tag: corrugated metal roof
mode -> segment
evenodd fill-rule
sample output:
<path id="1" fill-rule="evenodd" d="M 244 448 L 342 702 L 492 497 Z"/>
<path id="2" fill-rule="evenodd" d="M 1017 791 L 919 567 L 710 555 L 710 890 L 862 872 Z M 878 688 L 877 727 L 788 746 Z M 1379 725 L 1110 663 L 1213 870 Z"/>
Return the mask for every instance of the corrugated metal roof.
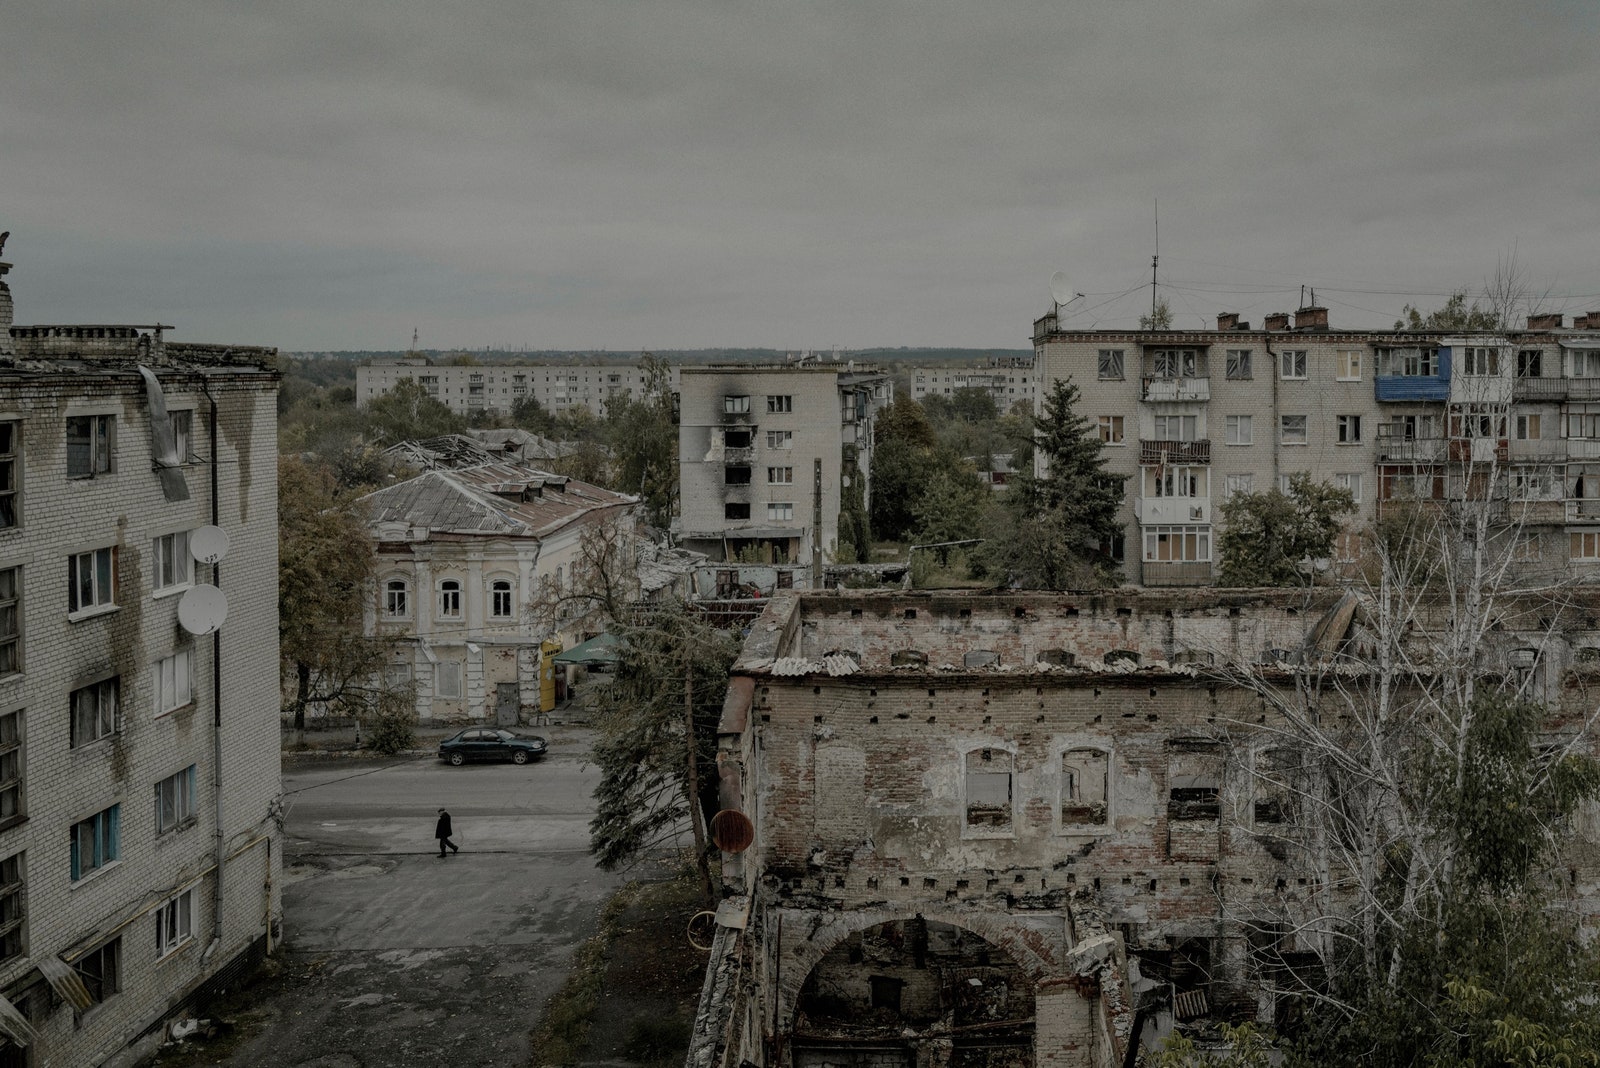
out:
<path id="1" fill-rule="evenodd" d="M 597 510 L 636 504 L 637 498 L 519 464 L 502 462 L 452 470 L 434 470 L 366 496 L 373 524 L 401 523 L 442 533 L 518 537 L 543 537 Z"/>

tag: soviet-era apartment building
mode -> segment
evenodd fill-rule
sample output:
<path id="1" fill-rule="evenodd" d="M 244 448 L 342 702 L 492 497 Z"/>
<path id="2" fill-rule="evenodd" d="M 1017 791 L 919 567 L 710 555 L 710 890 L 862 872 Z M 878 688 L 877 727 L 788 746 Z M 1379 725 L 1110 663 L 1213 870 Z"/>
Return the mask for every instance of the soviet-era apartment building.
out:
<path id="1" fill-rule="evenodd" d="M 781 366 L 682 367 L 680 381 L 679 465 L 681 514 L 677 532 L 682 546 L 706 554 L 718 574 L 719 587 L 744 585 L 740 564 L 773 573 L 764 590 L 819 584 L 820 567 L 837 556 L 839 519 L 846 492 L 860 491 L 862 501 L 870 501 L 869 473 L 876 413 L 893 400 L 888 374 L 837 363 L 799 363 Z"/>
<path id="2" fill-rule="evenodd" d="M 914 366 L 904 371 L 910 383 L 912 399 L 920 402 L 930 396 L 949 396 L 963 389 L 981 389 L 989 394 L 999 413 L 1005 414 L 1021 401 L 1032 407 L 1040 392 L 1040 378 L 1031 358 L 1006 358 L 993 361 L 987 367 L 944 367 L 932 365 Z"/>
<path id="3" fill-rule="evenodd" d="M 553 706 L 557 688 L 553 656 L 589 636 L 593 602 L 572 596 L 576 587 L 590 581 L 583 561 L 604 550 L 615 580 L 633 581 L 638 499 L 518 463 L 500 462 L 431 471 L 367 495 L 371 534 L 378 560 L 376 598 L 366 612 L 366 632 L 400 638 L 389 670 L 391 681 L 414 685 L 417 718 L 422 722 L 488 722 L 508 726 Z M 547 610 L 530 614 L 539 603 Z"/>
<path id="4" fill-rule="evenodd" d="M 582 406 L 597 416 L 604 416 L 606 404 L 614 398 L 641 400 L 654 395 L 656 388 L 647 372 L 633 365 L 522 364 L 490 363 L 466 366 L 434 363 L 422 355 L 377 359 L 357 367 L 356 400 L 361 407 L 394 388 L 402 380 L 415 380 L 427 393 L 461 415 L 481 411 L 509 414 L 520 402 L 531 397 L 545 409 L 559 414 Z M 668 370 L 667 389 L 676 389 L 677 369 Z"/>
<path id="5" fill-rule="evenodd" d="M 1501 520 L 1515 528 L 1520 564 L 1530 570 L 1592 572 L 1600 567 L 1600 314 L 1578 317 L 1568 330 L 1560 314 L 1530 316 L 1524 330 L 1493 334 L 1331 330 L 1326 308 L 1306 306 L 1293 315 L 1269 315 L 1260 330 L 1230 314 L 1219 315 L 1216 330 L 1095 331 L 1066 328 L 1053 312 L 1034 322 L 1034 344 L 1043 388 L 1068 377 L 1081 390 L 1078 410 L 1101 435 L 1109 469 L 1127 477 L 1124 554 L 1126 577 L 1145 586 L 1207 584 L 1213 580 L 1222 503 L 1235 493 L 1265 491 L 1300 473 L 1348 488 L 1359 506 L 1331 564 L 1351 563 L 1360 552 L 1357 532 L 1393 500 L 1492 500 Z"/>
<path id="6" fill-rule="evenodd" d="M 13 325 L 10 289 L 0 280 L 0 996 L 0 1066 L 123 1064 L 161 1036 L 165 1017 L 235 981 L 267 951 L 280 920 L 276 465 L 276 373 L 270 349 L 170 342 L 164 325 Z M 218 564 L 196 562 L 191 533 L 219 526 L 230 542 Z M 207 602 L 205 587 L 220 587 L 227 611 Z"/>
<path id="7" fill-rule="evenodd" d="M 719 730 L 720 808 L 711 826 L 723 850 L 724 897 L 689 1060 L 690 1068 L 972 1065 L 1121 1067 L 1179 1019 L 1275 1019 L 1280 974 L 1306 974 L 1307 934 L 1338 884 L 1318 879 L 1291 776 L 1298 758 L 1277 711 L 1257 687 L 1230 683 L 1242 668 L 1264 686 L 1294 688 L 1292 662 L 1312 663 L 1361 641 L 1361 609 L 1340 591 L 1121 589 L 1098 593 L 918 594 L 811 592 L 779 594 L 753 626 L 733 670 Z M 1544 670 L 1524 683 L 1551 705 L 1553 737 L 1583 729 L 1600 638 L 1593 597 L 1561 628 L 1509 608 L 1484 655 L 1490 670 L 1515 670 L 1519 647 L 1535 653 Z M 1567 847 L 1575 903 L 1594 920 L 1600 859 L 1590 822 Z"/>

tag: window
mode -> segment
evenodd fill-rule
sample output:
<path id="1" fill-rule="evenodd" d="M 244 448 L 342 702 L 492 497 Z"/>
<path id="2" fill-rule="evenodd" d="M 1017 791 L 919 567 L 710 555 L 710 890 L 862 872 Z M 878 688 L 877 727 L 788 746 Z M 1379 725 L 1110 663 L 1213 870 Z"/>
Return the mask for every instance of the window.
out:
<path id="1" fill-rule="evenodd" d="M 1281 825 L 1295 823 L 1298 795 L 1302 792 L 1300 760 L 1293 750 L 1281 746 L 1258 751 L 1255 755 L 1252 809 L 1253 822 L 1258 825 Z"/>
<path id="2" fill-rule="evenodd" d="M 184 648 L 157 662 L 153 669 L 155 688 L 154 710 L 158 717 L 191 703 L 193 699 L 192 686 L 192 655 L 190 649 Z"/>
<path id="3" fill-rule="evenodd" d="M 383 608 L 385 618 L 396 619 L 404 618 L 409 615 L 408 592 L 408 583 L 402 579 L 390 579 L 385 583 Z"/>
<path id="4" fill-rule="evenodd" d="M 119 679 L 115 677 L 72 691 L 70 698 L 71 709 L 70 746 L 77 747 L 104 738 L 115 732 L 118 726 L 119 696 Z"/>
<path id="5" fill-rule="evenodd" d="M 1591 439 L 1600 438 L 1600 411 L 1580 411 L 1569 411 L 1566 416 L 1566 438 Z"/>
<path id="6" fill-rule="evenodd" d="M 19 474 L 20 452 L 18 447 L 20 424 L 14 421 L 0 422 L 0 529 L 7 529 L 17 526 L 20 522 L 19 499 Z"/>
<path id="7" fill-rule="evenodd" d="M 1229 474 L 1225 476 L 1224 493 L 1224 501 L 1236 495 L 1253 493 L 1253 474 Z"/>
<path id="8" fill-rule="evenodd" d="M 752 468 L 748 465 L 729 465 L 724 467 L 724 485 L 750 485 Z"/>
<path id="9" fill-rule="evenodd" d="M 745 414 L 750 412 L 750 397 L 746 395 L 724 395 L 723 400 L 723 409 L 725 414 Z"/>
<path id="10" fill-rule="evenodd" d="M 20 654 L 22 648 L 20 630 L 22 616 L 20 610 L 20 568 L 13 567 L 0 569 L 0 676 L 12 674 L 22 670 Z"/>
<path id="11" fill-rule="evenodd" d="M 1536 440 L 1541 438 L 1541 419 L 1539 414 L 1520 414 L 1515 417 L 1515 437 L 1519 440 Z"/>
<path id="12" fill-rule="evenodd" d="M 1253 417 L 1249 415 L 1227 415 L 1225 419 L 1225 443 L 1231 445 L 1251 445 L 1253 440 Z"/>
<path id="13" fill-rule="evenodd" d="M 1155 415 L 1153 419 L 1154 440 L 1163 441 L 1197 441 L 1198 431 L 1198 417 L 1193 415 Z"/>
<path id="14" fill-rule="evenodd" d="M 153 548 L 153 590 L 158 591 L 190 586 L 192 569 L 189 543 L 189 532 L 182 531 L 155 538 Z"/>
<path id="15" fill-rule="evenodd" d="M 1099 826 L 1108 823 L 1108 774 L 1109 754 L 1101 749 L 1080 748 L 1063 751 L 1061 758 L 1061 801 L 1060 816 L 1062 825 Z"/>
<path id="16" fill-rule="evenodd" d="M 440 660 L 435 669 L 435 696 L 442 698 L 460 698 L 462 694 L 462 664 L 457 661 Z"/>
<path id="17" fill-rule="evenodd" d="M 1107 444 L 1124 444 L 1124 417 L 1103 415 L 1098 417 L 1098 428 L 1100 441 Z"/>
<path id="18" fill-rule="evenodd" d="M 965 757 L 965 828 L 972 830 L 1009 832 L 1012 826 L 1012 794 L 1011 753 L 997 749 L 980 749 L 968 752 Z"/>
<path id="19" fill-rule="evenodd" d="M 1483 438 L 1503 438 L 1506 434 L 1508 419 L 1504 412 L 1498 412 L 1492 407 L 1469 405 L 1453 409 L 1450 414 L 1450 432 L 1452 437 Z"/>
<path id="20" fill-rule="evenodd" d="M 1431 415 L 1394 416 L 1386 426 L 1380 424 L 1379 433 L 1380 437 L 1386 436 L 1406 441 L 1438 439 L 1439 435 L 1439 425 L 1435 416 Z"/>
<path id="21" fill-rule="evenodd" d="M 1542 376 L 1542 350 L 1534 349 L 1530 350 L 1521 350 L 1517 353 L 1516 378 L 1537 378 Z"/>
<path id="22" fill-rule="evenodd" d="M 196 765 L 191 765 L 183 770 L 155 783 L 155 828 L 158 836 L 175 831 L 193 823 L 196 818 Z"/>
<path id="23" fill-rule="evenodd" d="M 180 463 L 191 462 L 194 458 L 192 443 L 193 411 L 189 410 L 170 411 L 169 417 L 175 440 L 175 453 Z"/>
<path id="24" fill-rule="evenodd" d="M 766 446 L 771 449 L 792 449 L 793 432 L 788 430 L 768 430 L 766 434 Z"/>
<path id="25" fill-rule="evenodd" d="M 1283 444 L 1308 444 L 1307 415 L 1282 415 L 1280 419 L 1280 439 Z"/>
<path id="26" fill-rule="evenodd" d="M 23 925 L 25 909 L 23 854 L 19 853 L 0 860 L 0 961 L 9 961 L 23 954 Z"/>
<path id="27" fill-rule="evenodd" d="M 1144 561 L 1149 562 L 1207 562 L 1211 560 L 1210 527 L 1149 526 L 1144 528 Z"/>
<path id="28" fill-rule="evenodd" d="M 1098 351 L 1098 379 L 1103 380 L 1124 380 L 1124 350 L 1102 349 Z"/>
<path id="29" fill-rule="evenodd" d="M 1482 376 L 1497 375 L 1499 371 L 1499 350 L 1491 347 L 1465 347 L 1463 353 L 1461 374 L 1469 376 Z"/>
<path id="30" fill-rule="evenodd" d="M 768 503 L 767 508 L 767 520 L 772 521 L 787 521 L 793 519 L 793 503 Z"/>
<path id="31" fill-rule="evenodd" d="M 1202 370 L 1197 351 L 1193 349 L 1160 349 L 1151 351 L 1148 355 L 1149 365 L 1153 377 L 1166 379 L 1196 377 L 1200 376 Z"/>
<path id="32" fill-rule="evenodd" d="M 113 548 L 104 548 L 90 552 L 75 555 L 69 558 L 69 613 L 87 612 L 93 609 L 112 606 L 114 602 Z"/>
<path id="33" fill-rule="evenodd" d="M 1554 468 L 1546 466 L 1519 466 L 1511 468 L 1511 495 L 1513 500 L 1560 500 L 1564 489 L 1564 481 Z"/>
<path id="34" fill-rule="evenodd" d="M 1383 348 L 1377 350 L 1377 374 L 1404 377 L 1428 377 L 1437 376 L 1439 367 L 1437 349 L 1405 348 Z"/>
<path id="35" fill-rule="evenodd" d="M 751 448 L 752 442 L 752 434 L 749 429 L 742 430 L 725 430 L 723 436 L 725 448 L 731 450 Z M 769 431 L 769 445 L 771 433 Z"/>
<path id="36" fill-rule="evenodd" d="M 496 580 L 491 583 L 491 616 L 500 619 L 510 618 L 513 614 L 513 594 L 511 582 L 506 580 Z"/>
<path id="37" fill-rule="evenodd" d="M 1164 466 L 1158 467 L 1145 467 L 1143 481 L 1144 495 L 1148 497 L 1209 497 L 1208 466 Z"/>
<path id="38" fill-rule="evenodd" d="M 1361 415 L 1338 415 L 1336 419 L 1336 439 L 1339 444 L 1352 444 L 1361 442 Z"/>
<path id="39" fill-rule="evenodd" d="M 1361 377 L 1361 370 L 1362 354 L 1360 350 L 1341 350 L 1336 355 L 1336 378 L 1340 381 L 1359 381 Z"/>
<path id="40" fill-rule="evenodd" d="M 1252 351 L 1247 349 L 1229 349 L 1226 354 L 1226 378 L 1230 380 L 1250 380 L 1252 376 Z"/>
<path id="41" fill-rule="evenodd" d="M 766 395 L 766 410 L 769 414 L 790 413 L 793 409 L 793 395 Z"/>
<path id="42" fill-rule="evenodd" d="M 1223 755 L 1219 745 L 1207 740 L 1175 741 L 1168 756 L 1168 821 L 1214 820 L 1220 816 L 1220 781 L 1223 768 Z"/>
<path id="43" fill-rule="evenodd" d="M 112 464 L 115 418 L 112 414 L 91 416 L 69 417 L 66 421 L 69 477 L 91 477 L 97 474 L 109 473 L 114 469 Z"/>
<path id="44" fill-rule="evenodd" d="M 441 618 L 455 619 L 460 618 L 462 613 L 461 598 L 461 583 L 457 580 L 445 580 L 440 583 L 439 592 L 439 613 Z"/>
<path id="45" fill-rule="evenodd" d="M 1358 472 L 1338 473 L 1334 476 L 1335 485 L 1341 488 L 1348 489 L 1351 493 L 1353 500 L 1358 504 L 1362 499 L 1362 474 Z"/>
<path id="46" fill-rule="evenodd" d="M 117 861 L 119 854 L 119 841 L 120 805 L 114 805 L 72 825 L 70 846 L 71 880 L 77 881 Z"/>
<path id="47" fill-rule="evenodd" d="M 750 504 L 746 502 L 725 502 L 724 509 L 724 516 L 726 520 L 748 520 L 750 516 Z"/>
<path id="48" fill-rule="evenodd" d="M 165 957 L 192 939 L 193 890 L 189 889 L 182 892 L 159 907 L 155 915 L 157 957 Z"/>
<path id="49" fill-rule="evenodd" d="M 1593 560 L 1600 559 L 1600 531 L 1575 531 L 1570 533 L 1570 555 L 1571 559 Z"/>
<path id="50" fill-rule="evenodd" d="M 120 991 L 120 936 L 79 958 L 74 964 L 74 968 L 93 1001 L 101 1004 Z"/>
<path id="51" fill-rule="evenodd" d="M 1307 350 L 1285 350 L 1279 354 L 1280 360 L 1280 379 L 1303 379 L 1307 377 Z"/>
<path id="52" fill-rule="evenodd" d="M 793 466 L 767 467 L 767 480 L 769 484 L 793 484 Z"/>

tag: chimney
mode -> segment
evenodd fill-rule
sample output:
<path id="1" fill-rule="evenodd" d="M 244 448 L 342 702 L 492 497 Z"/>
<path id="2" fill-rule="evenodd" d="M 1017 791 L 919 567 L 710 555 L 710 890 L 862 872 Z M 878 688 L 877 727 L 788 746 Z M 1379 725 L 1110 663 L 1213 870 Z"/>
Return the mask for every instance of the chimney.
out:
<path id="1" fill-rule="evenodd" d="M 1238 329 L 1238 313 L 1219 313 L 1217 317 L 1217 328 L 1218 332 L 1234 331 Z"/>
<path id="2" fill-rule="evenodd" d="M 1298 309 L 1295 315 L 1295 330 L 1300 331 L 1328 331 L 1328 310 L 1324 307 L 1311 306 Z"/>
<path id="3" fill-rule="evenodd" d="M 1530 314 L 1527 318 L 1527 330 L 1558 330 L 1563 328 L 1563 315 L 1559 313 L 1544 313 L 1542 314 Z"/>
<path id="4" fill-rule="evenodd" d="M 1290 316 L 1286 313 L 1273 313 L 1266 316 L 1264 322 L 1264 328 L 1268 331 L 1280 331 L 1287 330 Z"/>
<path id="5" fill-rule="evenodd" d="M 1590 312 L 1585 315 L 1579 316 L 1574 316 L 1573 325 L 1574 329 L 1600 329 L 1600 312 Z"/>

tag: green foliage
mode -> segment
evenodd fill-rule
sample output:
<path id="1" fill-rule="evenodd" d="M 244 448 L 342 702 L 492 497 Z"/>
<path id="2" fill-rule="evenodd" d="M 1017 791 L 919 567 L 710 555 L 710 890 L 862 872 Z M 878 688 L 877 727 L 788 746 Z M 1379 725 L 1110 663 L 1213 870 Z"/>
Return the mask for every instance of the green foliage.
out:
<path id="1" fill-rule="evenodd" d="M 1000 415 L 990 390 L 978 387 L 961 387 L 948 395 L 928 393 L 920 403 L 927 413 L 929 420 L 936 425 L 956 421 L 972 425 L 988 424 L 996 421 Z"/>
<path id="2" fill-rule="evenodd" d="M 993 492 L 980 478 L 971 462 L 940 450 L 932 455 L 932 468 L 919 496 L 912 502 L 913 537 L 918 543 L 927 544 L 968 539 L 976 537 Z M 940 553 L 942 560 L 949 554 Z"/>
<path id="3" fill-rule="evenodd" d="M 665 529 L 670 523 L 676 504 L 678 482 L 677 459 L 677 429 L 673 423 L 670 396 L 664 395 L 642 399 L 615 398 L 607 404 L 605 426 L 612 461 L 609 485 L 616 490 L 641 496 L 649 523 Z"/>
<path id="4" fill-rule="evenodd" d="M 871 533 L 865 495 L 867 473 L 860 470 L 859 448 L 852 443 L 842 446 L 841 467 L 842 473 L 841 498 L 837 537 L 837 559 L 842 563 L 865 562 L 870 559 Z"/>
<path id="5" fill-rule="evenodd" d="M 412 749 L 416 746 L 415 719 L 409 708 L 391 706 L 380 710 L 367 719 L 367 743 L 369 748 L 381 754 L 392 755 Z"/>
<path id="6" fill-rule="evenodd" d="M 414 379 L 401 379 L 392 389 L 370 401 L 364 410 L 365 422 L 369 438 L 386 446 L 410 439 L 425 439 L 460 432 L 466 428 L 467 421 L 431 395 Z"/>
<path id="7" fill-rule="evenodd" d="M 900 396 L 877 413 L 875 425 L 875 445 L 879 447 L 893 441 L 901 441 L 917 447 L 932 449 L 937 443 L 937 436 L 926 411 L 920 404 L 906 396 Z"/>
<path id="8" fill-rule="evenodd" d="M 1275 1048 L 1270 1036 L 1250 1023 L 1236 1025 L 1222 1024 L 1213 1039 L 1203 1046 L 1189 1035 L 1176 1033 L 1168 1037 L 1147 1064 L 1151 1068 L 1262 1068 L 1274 1068 L 1278 1063 L 1274 1053 Z"/>
<path id="9" fill-rule="evenodd" d="M 1140 329 L 1149 330 L 1162 330 L 1169 329 L 1173 322 L 1173 316 L 1168 301 L 1164 298 L 1160 298 L 1155 305 L 1150 315 L 1140 315 Z"/>
<path id="10" fill-rule="evenodd" d="M 1306 474 L 1291 475 L 1289 493 L 1274 488 L 1263 493 L 1235 494 L 1222 506 L 1223 528 L 1218 540 L 1221 559 L 1219 582 L 1225 586 L 1300 586 L 1314 583 L 1316 571 L 1301 562 L 1331 558 L 1343 516 L 1353 513 L 1356 507 L 1350 490 L 1314 481 Z"/>
<path id="11" fill-rule="evenodd" d="M 1429 331 L 1458 331 L 1462 332 L 1493 331 L 1503 329 L 1502 316 L 1490 307 L 1481 307 L 1475 299 L 1469 306 L 1465 292 L 1459 291 L 1452 294 L 1443 306 L 1425 315 L 1409 303 L 1403 307 L 1402 318 L 1395 322 L 1394 330 Z"/>
<path id="12" fill-rule="evenodd" d="M 1070 380 L 1055 381 L 1042 400 L 1042 415 L 1035 428 L 1034 445 L 1047 460 L 1047 471 L 1042 478 L 1023 470 L 1002 496 L 1003 506 L 992 515 L 984 557 L 987 570 L 1008 577 L 1012 584 L 1034 589 L 1071 589 L 1104 585 L 1115 580 L 1119 570 L 1109 551 L 1123 533 L 1117 517 L 1122 503 L 1124 477 L 1106 471 L 1102 442 L 1088 420 L 1075 411 L 1080 391 Z"/>

